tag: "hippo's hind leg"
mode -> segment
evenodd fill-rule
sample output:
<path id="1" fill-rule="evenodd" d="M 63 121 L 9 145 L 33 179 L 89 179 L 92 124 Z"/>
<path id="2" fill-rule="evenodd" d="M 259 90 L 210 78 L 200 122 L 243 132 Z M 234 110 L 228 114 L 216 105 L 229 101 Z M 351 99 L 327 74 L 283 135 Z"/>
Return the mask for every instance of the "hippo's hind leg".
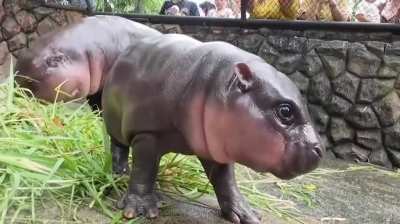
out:
<path id="1" fill-rule="evenodd" d="M 129 219 L 134 218 L 140 215 L 143 215 L 149 218 L 154 218 L 159 215 L 158 202 L 158 197 L 154 189 L 155 182 L 161 155 L 157 147 L 157 137 L 149 133 L 139 134 L 135 136 L 132 142 L 133 153 L 135 157 L 135 161 L 133 164 L 128 189 L 125 195 L 118 204 L 118 208 L 124 209 L 123 216 Z"/>
<path id="2" fill-rule="evenodd" d="M 102 109 L 101 98 L 102 100 L 102 93 L 103 92 L 99 91 L 98 92 L 94 94 L 87 97 L 88 103 L 92 110 L 93 111 L 97 111 L 95 110 L 101 111 Z"/>
<path id="3" fill-rule="evenodd" d="M 127 174 L 129 173 L 129 166 L 128 162 L 129 152 L 129 146 L 124 145 L 118 142 L 115 138 L 111 137 L 111 145 L 112 163 L 112 167 L 113 173 L 120 175 Z"/>
<path id="4" fill-rule="evenodd" d="M 223 216 L 234 223 L 241 224 L 260 224 L 260 218 L 254 212 L 239 190 L 236 183 L 233 164 L 220 164 L 212 161 L 200 159 L 210 181 L 214 188 Z"/>

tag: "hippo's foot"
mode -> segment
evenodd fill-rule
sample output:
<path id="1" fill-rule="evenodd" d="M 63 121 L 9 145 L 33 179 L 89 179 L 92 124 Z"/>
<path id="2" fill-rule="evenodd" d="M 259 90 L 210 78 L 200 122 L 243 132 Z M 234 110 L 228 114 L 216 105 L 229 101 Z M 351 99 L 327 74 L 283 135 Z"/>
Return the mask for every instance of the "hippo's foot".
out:
<path id="1" fill-rule="evenodd" d="M 124 210 L 123 212 L 123 216 L 128 219 L 132 219 L 137 217 L 140 216 L 144 216 L 148 218 L 154 218 L 158 217 L 159 213 L 159 198 L 157 194 L 153 193 L 149 194 L 141 195 L 130 193 L 128 193 L 118 202 L 117 207 Z"/>
<path id="2" fill-rule="evenodd" d="M 259 214 L 250 207 L 246 201 L 242 198 L 230 204 L 226 203 L 225 205 L 221 207 L 222 216 L 226 219 L 236 224 L 260 224 L 261 222 L 261 218 Z"/>

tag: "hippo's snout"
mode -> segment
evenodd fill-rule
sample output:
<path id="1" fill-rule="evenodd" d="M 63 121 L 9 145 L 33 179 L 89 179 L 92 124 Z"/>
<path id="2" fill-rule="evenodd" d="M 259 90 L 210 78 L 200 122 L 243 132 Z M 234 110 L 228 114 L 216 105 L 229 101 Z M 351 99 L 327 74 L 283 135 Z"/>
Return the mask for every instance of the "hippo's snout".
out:
<path id="1" fill-rule="evenodd" d="M 289 138 L 287 143 L 285 153 L 284 159 L 281 168 L 272 173 L 276 176 L 283 179 L 290 179 L 302 174 L 304 174 L 313 170 L 317 167 L 325 152 L 325 147 L 321 142 L 319 137 L 311 126 L 306 127 L 299 127 L 295 133 L 290 133 L 292 134 Z"/>
<path id="2" fill-rule="evenodd" d="M 325 151 L 323 146 L 321 145 L 323 144 L 317 143 L 312 147 L 312 149 L 313 153 L 319 157 L 320 158 L 322 158 L 323 154 L 324 150 Z"/>
<path id="3" fill-rule="evenodd" d="M 319 142 L 317 143 L 313 143 L 309 146 L 305 148 L 298 149 L 304 151 L 304 155 L 300 155 L 299 161 L 300 161 L 298 172 L 296 175 L 298 175 L 306 173 L 315 169 L 318 165 L 323 156 L 325 150 L 324 149 L 323 145 Z"/>
<path id="4" fill-rule="evenodd" d="M 322 158 L 324 153 L 325 153 L 325 148 L 321 141 L 321 140 L 315 129 L 314 129 L 312 125 L 308 124 L 298 128 L 298 130 L 294 136 L 295 142 L 297 142 L 298 143 L 293 146 L 295 151 L 306 151 L 307 153 L 306 157 L 303 162 L 307 163 L 307 160 L 309 160 L 311 164 L 310 165 L 311 167 L 314 163 L 318 163 L 321 158 Z M 316 160 L 316 162 L 313 161 Z M 307 158 L 310 157 L 309 159 Z"/>

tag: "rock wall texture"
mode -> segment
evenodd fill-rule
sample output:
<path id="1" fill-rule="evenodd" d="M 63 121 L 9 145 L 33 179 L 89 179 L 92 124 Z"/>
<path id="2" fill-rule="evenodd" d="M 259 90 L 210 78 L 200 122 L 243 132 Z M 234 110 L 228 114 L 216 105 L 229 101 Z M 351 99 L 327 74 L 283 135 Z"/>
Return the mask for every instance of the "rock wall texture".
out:
<path id="1" fill-rule="evenodd" d="M 257 54 L 286 74 L 297 84 L 308 102 L 309 108 L 316 125 L 330 153 L 342 159 L 369 162 L 388 167 L 400 167 L 400 45 L 400 36 L 390 33 L 346 32 L 309 30 L 303 31 L 270 29 L 266 28 L 254 29 L 248 29 L 236 27 L 193 26 L 157 24 L 146 24 L 166 33 L 183 33 L 204 41 L 220 40 L 229 42 L 245 50 Z M 7 76 L 11 58 L 15 61 L 25 48 L 29 47 L 37 37 L 45 33 L 80 19 L 82 15 L 77 12 L 52 9 L 41 6 L 38 1 L 30 0 L 0 0 L 0 78 Z"/>

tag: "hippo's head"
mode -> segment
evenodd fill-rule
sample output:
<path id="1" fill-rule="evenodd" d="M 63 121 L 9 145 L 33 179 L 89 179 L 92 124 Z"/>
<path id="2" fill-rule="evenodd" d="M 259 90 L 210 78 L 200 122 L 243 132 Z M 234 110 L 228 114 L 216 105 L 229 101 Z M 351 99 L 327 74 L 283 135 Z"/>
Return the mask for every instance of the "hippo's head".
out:
<path id="1" fill-rule="evenodd" d="M 324 148 L 316 131 L 313 127 L 307 107 L 297 87 L 287 76 L 279 72 L 268 64 L 262 61 L 254 61 L 243 63 L 235 63 L 229 73 L 218 81 L 218 86 L 215 91 L 208 95 L 204 112 L 204 128 L 206 143 L 211 157 L 218 162 L 238 162 L 260 172 L 270 172 L 279 178 L 288 179 L 307 172 L 317 167 L 323 153 Z"/>
<path id="2" fill-rule="evenodd" d="M 15 79 L 19 86 L 30 90 L 36 97 L 46 101 L 52 102 L 56 100 L 61 101 L 67 101 L 84 96 L 88 91 L 86 86 L 81 83 L 89 83 L 87 72 L 88 68 L 87 62 L 81 63 L 73 63 L 79 55 L 74 54 L 74 52 L 62 52 L 56 49 L 50 47 L 40 50 L 44 46 L 38 46 L 35 48 L 26 50 L 22 56 L 18 59 L 15 70 L 17 71 Z"/>

